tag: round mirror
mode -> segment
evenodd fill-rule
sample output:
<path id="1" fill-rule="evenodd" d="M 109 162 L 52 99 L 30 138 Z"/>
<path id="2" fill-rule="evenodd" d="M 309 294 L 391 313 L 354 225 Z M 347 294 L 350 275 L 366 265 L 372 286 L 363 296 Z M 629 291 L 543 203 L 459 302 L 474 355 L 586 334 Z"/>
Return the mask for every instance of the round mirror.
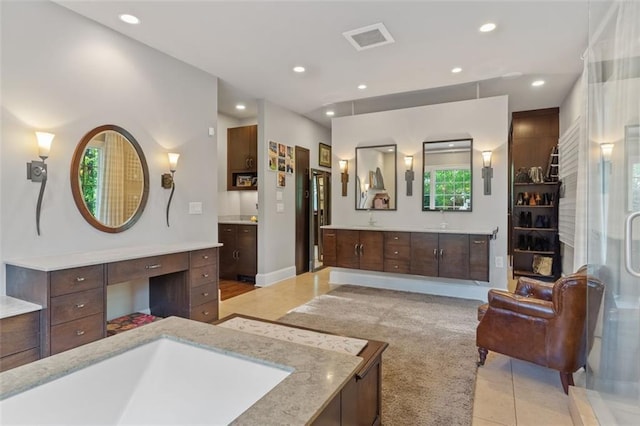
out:
<path id="1" fill-rule="evenodd" d="M 85 135 L 76 148 L 72 160 L 70 178 L 74 200 L 82 216 L 94 227 L 104 232 L 115 233 L 121 232 L 129 228 L 138 220 L 144 209 L 148 197 L 149 181 L 148 167 L 142 150 L 133 136 L 123 128 L 113 125 L 103 125 L 92 130 Z"/>

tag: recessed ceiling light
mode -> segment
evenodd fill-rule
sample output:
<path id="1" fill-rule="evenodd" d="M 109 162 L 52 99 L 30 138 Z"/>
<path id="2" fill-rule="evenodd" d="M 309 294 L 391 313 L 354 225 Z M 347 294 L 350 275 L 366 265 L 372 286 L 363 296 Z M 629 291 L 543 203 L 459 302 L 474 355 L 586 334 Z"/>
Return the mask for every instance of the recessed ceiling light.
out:
<path id="1" fill-rule="evenodd" d="M 129 14 L 122 14 L 118 16 L 120 20 L 126 23 L 135 25 L 140 23 L 140 19 L 133 15 Z"/>
<path id="2" fill-rule="evenodd" d="M 243 104 L 238 104 L 234 107 L 238 110 L 245 110 L 246 108 L 247 107 Z"/>
<path id="3" fill-rule="evenodd" d="M 536 80 L 531 83 L 531 84 L 533 87 L 537 87 L 541 86 L 545 84 L 545 81 L 543 80 Z"/>
<path id="4" fill-rule="evenodd" d="M 451 143 L 447 146 L 450 147 L 454 147 L 454 145 L 455 144 Z"/>
<path id="5" fill-rule="evenodd" d="M 459 67 L 455 67 L 451 69 L 451 72 L 454 73 L 460 73 L 462 70 L 463 69 Z"/>
<path id="6" fill-rule="evenodd" d="M 479 28 L 480 33 L 481 32 L 490 32 L 496 29 L 496 24 L 492 23 L 487 23 L 483 25 Z"/>
<path id="7" fill-rule="evenodd" d="M 305 72 L 305 67 L 301 66 L 295 66 L 293 69 L 293 71 L 297 73 L 301 73 Z"/>
<path id="8" fill-rule="evenodd" d="M 390 152 L 394 152 L 395 150 L 395 148 L 388 148 L 387 151 Z"/>
<path id="9" fill-rule="evenodd" d="M 365 84 L 361 84 L 357 86 L 358 89 L 363 90 L 367 88 L 367 85 Z"/>
<path id="10" fill-rule="evenodd" d="M 512 78 L 516 78 L 521 76 L 524 74 L 521 72 L 516 71 L 512 72 L 509 72 L 502 75 L 501 77 L 507 79 Z"/>
<path id="11" fill-rule="evenodd" d="M 328 110 L 324 113 L 328 116 L 334 116 L 335 114 L 333 110 Z"/>

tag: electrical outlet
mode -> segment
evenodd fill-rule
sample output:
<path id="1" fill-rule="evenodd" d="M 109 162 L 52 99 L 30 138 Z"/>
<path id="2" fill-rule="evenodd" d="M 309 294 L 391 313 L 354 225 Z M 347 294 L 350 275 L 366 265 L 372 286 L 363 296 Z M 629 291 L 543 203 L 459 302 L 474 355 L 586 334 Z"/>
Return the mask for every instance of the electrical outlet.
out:
<path id="1" fill-rule="evenodd" d="M 277 203 L 276 206 L 276 212 L 279 213 L 283 213 L 284 211 L 284 204 L 282 203 Z"/>
<path id="2" fill-rule="evenodd" d="M 196 214 L 202 214 L 202 203 L 200 202 L 190 202 L 189 205 L 189 214 L 195 215 Z"/>
<path id="3" fill-rule="evenodd" d="M 498 268 L 503 268 L 504 266 L 503 257 L 501 256 L 496 256 L 495 259 L 495 267 Z"/>

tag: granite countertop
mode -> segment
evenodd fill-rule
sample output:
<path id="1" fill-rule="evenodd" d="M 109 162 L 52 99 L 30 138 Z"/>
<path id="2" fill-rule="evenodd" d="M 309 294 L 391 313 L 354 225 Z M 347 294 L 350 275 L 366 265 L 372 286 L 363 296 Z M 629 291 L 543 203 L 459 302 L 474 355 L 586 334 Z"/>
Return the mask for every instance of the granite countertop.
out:
<path id="1" fill-rule="evenodd" d="M 225 215 L 218 217 L 218 224 L 231 224 L 252 225 L 256 225 L 258 224 L 257 220 L 252 222 L 251 217 L 257 217 L 257 215 Z"/>
<path id="2" fill-rule="evenodd" d="M 49 357 L 0 373 L 0 400 L 30 389 L 151 341 L 164 337 L 229 354 L 234 354 L 269 365 L 289 366 L 293 372 L 235 420 L 232 424 L 252 425 L 273 424 L 283 424 L 300 425 L 310 423 L 324 408 L 347 381 L 353 377 L 363 360 L 359 357 L 278 340 L 176 317 L 171 317 Z"/>
<path id="3" fill-rule="evenodd" d="M 0 319 L 2 319 L 22 314 L 41 310 L 43 306 L 29 302 L 19 299 L 14 298 L 9 296 L 0 296 Z"/>
<path id="4" fill-rule="evenodd" d="M 335 229 L 358 230 L 381 231 L 408 232 L 426 232 L 441 233 L 464 234 L 492 235 L 498 231 L 486 228 L 467 228 L 463 229 L 451 228 L 409 226 L 392 226 L 370 225 L 333 225 L 325 225 L 320 227 L 323 229 Z"/>
<path id="5" fill-rule="evenodd" d="M 197 250 L 222 246 L 222 244 L 215 242 L 182 242 L 180 243 L 157 244 L 153 245 L 125 247 L 120 248 L 45 256 L 14 259 L 6 259 L 4 263 L 10 265 L 32 269 L 46 272 L 58 270 L 133 259 L 138 258 L 176 253 L 187 251 Z"/>

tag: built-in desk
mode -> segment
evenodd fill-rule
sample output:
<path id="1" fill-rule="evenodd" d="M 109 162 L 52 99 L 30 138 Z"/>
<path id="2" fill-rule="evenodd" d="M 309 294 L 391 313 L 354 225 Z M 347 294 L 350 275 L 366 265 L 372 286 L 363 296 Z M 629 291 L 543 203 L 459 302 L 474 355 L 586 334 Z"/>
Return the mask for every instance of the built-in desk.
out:
<path id="1" fill-rule="evenodd" d="M 207 322 L 218 320 L 218 243 L 182 243 L 176 244 L 126 248 L 73 254 L 6 260 L 6 295 L 43 306 L 40 312 L 40 356 L 45 357 L 106 337 L 106 285 L 141 279 L 149 279 L 149 303 L 151 314 L 160 317 L 177 316 Z"/>

